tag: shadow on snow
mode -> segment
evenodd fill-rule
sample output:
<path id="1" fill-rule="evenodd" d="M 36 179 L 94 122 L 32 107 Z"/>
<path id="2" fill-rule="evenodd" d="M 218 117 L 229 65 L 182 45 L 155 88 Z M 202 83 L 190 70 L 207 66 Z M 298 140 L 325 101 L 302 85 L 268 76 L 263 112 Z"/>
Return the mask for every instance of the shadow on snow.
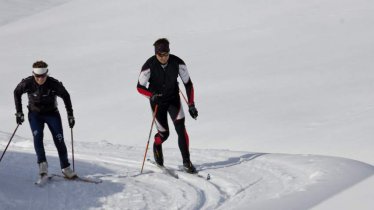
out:
<path id="1" fill-rule="evenodd" d="M 36 163 L 36 154 L 15 152 L 8 151 L 0 163 L 0 197 L 1 209 L 81 209 L 98 208 L 102 206 L 102 199 L 109 196 L 123 191 L 124 185 L 119 183 L 113 183 L 108 181 L 104 181 L 99 184 L 86 183 L 77 181 L 71 181 L 60 179 L 53 179 L 43 187 L 39 187 L 33 184 L 38 177 L 38 167 Z M 79 175 L 84 176 L 97 173 L 113 173 L 113 171 L 107 169 L 93 164 L 81 161 L 75 161 L 75 169 Z M 61 174 L 61 171 L 58 157 L 47 156 L 49 167 L 49 174 L 54 173 Z"/>

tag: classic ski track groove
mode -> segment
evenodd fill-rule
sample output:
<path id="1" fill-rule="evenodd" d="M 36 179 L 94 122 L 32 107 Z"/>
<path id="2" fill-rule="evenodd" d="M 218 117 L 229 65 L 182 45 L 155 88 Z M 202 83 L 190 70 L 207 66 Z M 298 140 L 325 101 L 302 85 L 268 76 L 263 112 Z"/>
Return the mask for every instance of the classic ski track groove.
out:
<path id="1" fill-rule="evenodd" d="M 197 165 L 198 170 L 203 171 L 205 177 L 208 172 L 212 178 L 211 180 L 205 180 L 192 174 L 188 174 L 177 170 L 178 165 L 166 166 L 175 170 L 179 176 L 179 180 L 159 172 L 161 170 L 156 167 L 145 167 L 144 173 L 140 175 L 141 162 L 119 157 L 105 155 L 101 154 L 99 158 L 94 154 L 90 154 L 85 151 L 85 153 L 76 155 L 76 161 L 86 161 L 93 164 L 97 163 L 104 168 L 106 164 L 111 166 L 114 170 L 124 168 L 132 169 L 126 173 L 95 174 L 89 175 L 83 174 L 80 176 L 90 176 L 102 179 L 104 183 L 115 179 L 119 179 L 126 183 L 126 179 L 131 179 L 136 180 L 130 184 L 138 185 L 139 192 L 148 194 L 150 190 L 161 195 L 161 199 L 171 202 L 170 206 L 178 202 L 180 206 L 184 206 L 191 209 L 190 203 L 181 203 L 180 199 L 172 200 L 176 198 L 168 194 L 176 194 L 187 198 L 184 200 L 189 200 L 189 197 L 197 198 L 198 204 L 192 206 L 195 208 L 205 208 L 224 209 L 228 207 L 224 205 L 230 201 L 235 200 L 237 195 L 250 190 L 259 184 L 260 188 L 267 187 L 271 183 L 276 185 L 280 195 L 295 191 L 302 190 L 298 187 L 305 187 L 302 184 L 306 174 L 283 163 L 277 162 L 272 159 L 260 158 L 255 161 L 250 161 L 263 154 L 249 155 L 244 155 L 237 157 L 233 157 L 226 161 L 201 165 Z M 224 177 L 220 175 L 219 169 L 230 167 L 249 167 L 254 175 L 261 176 L 250 183 L 242 184 L 234 177 Z M 162 189 L 162 187 L 155 189 L 150 189 L 149 180 L 150 176 L 155 177 L 162 176 L 169 182 L 175 181 L 179 182 L 176 189 Z M 288 183 L 289 179 L 301 179 L 295 183 L 293 182 Z M 155 202 L 144 196 L 145 202 Z M 48 190 L 56 186 L 54 182 L 51 186 L 47 186 Z M 238 189 L 234 192 L 228 190 L 230 189 Z M 204 193 L 209 188 L 210 193 Z M 183 186 L 180 182 L 184 182 Z M 61 199 L 68 199 L 67 197 Z"/>
<path id="2" fill-rule="evenodd" d="M 226 192 L 221 189 L 215 184 L 209 182 L 211 181 L 206 180 L 202 177 L 194 177 L 197 175 L 192 174 L 188 174 L 179 170 L 175 169 L 175 172 L 178 174 L 179 178 L 178 180 L 181 180 L 180 176 L 185 178 L 181 179 L 195 192 L 196 197 L 202 196 L 204 197 L 203 201 L 200 201 L 197 209 L 203 208 L 207 200 L 207 196 L 202 188 L 197 184 L 192 183 L 191 179 L 195 179 L 202 180 L 208 183 L 221 195 L 217 198 L 209 198 L 212 200 L 216 200 L 215 204 L 216 208 L 226 201 L 230 196 Z M 100 160 L 96 160 L 94 161 L 106 162 L 120 166 L 135 167 L 133 168 L 138 169 L 138 171 L 134 170 L 138 173 L 140 164 L 140 162 L 119 158 L 108 156 L 100 156 Z M 160 168 L 151 163 L 147 164 L 147 159 L 146 164 L 153 167 L 147 167 L 147 169 L 157 173 L 163 174 L 165 176 L 169 176 L 169 179 L 176 179 L 170 175 L 164 174 Z M 84 154 L 86 155 L 80 155 L 78 156 L 80 160 L 85 160 L 92 161 L 92 156 Z M 135 178 L 130 176 L 122 176 L 122 178 Z M 145 182 L 144 189 L 148 188 Z M 103 175 L 99 177 L 105 178 L 107 176 Z M 108 176 L 111 177 L 116 176 L 112 174 Z M 183 192 L 186 193 L 187 190 Z M 167 197 L 167 194 L 164 195 Z"/>
<path id="3" fill-rule="evenodd" d="M 217 190 L 219 197 L 210 198 L 205 195 L 204 190 L 199 184 L 196 184 L 194 180 L 201 180 L 203 177 L 193 177 L 197 175 L 184 173 L 183 171 L 175 170 L 178 174 L 179 180 L 183 180 L 195 193 L 195 196 L 198 197 L 202 196 L 204 198 L 203 201 L 199 200 L 199 204 L 194 207 L 198 206 L 197 210 L 204 207 L 208 199 L 215 200 L 214 208 L 219 208 L 224 205 L 227 201 L 232 200 L 233 197 L 248 190 L 255 185 L 260 183 L 266 178 L 261 178 L 256 180 L 255 182 L 244 185 L 238 182 L 234 179 L 230 179 L 226 180 L 229 184 L 236 186 L 238 189 L 238 191 L 234 193 L 225 192 L 227 190 L 213 182 L 206 180 L 204 181 Z M 297 174 L 300 172 L 298 170 L 292 171 L 292 174 L 287 174 L 288 168 L 285 171 L 280 164 L 275 167 L 274 168 L 274 164 L 264 161 L 264 165 L 261 160 L 259 167 L 256 163 L 254 167 L 259 169 L 259 171 L 262 171 L 261 174 L 266 174 L 267 178 L 265 179 L 271 179 L 281 187 L 280 191 L 283 191 L 286 187 L 284 177 L 287 181 L 288 177 L 293 177 L 293 173 Z M 104 162 L 113 163 L 120 166 L 134 167 L 135 171 L 140 166 L 140 162 L 113 157 L 107 156 L 101 156 L 99 161 Z M 261 153 L 257 155 L 246 158 L 244 154 L 243 156 L 236 158 L 231 158 L 236 160 L 225 165 L 221 163 L 214 166 L 206 167 L 202 167 L 201 171 L 212 169 L 216 169 L 237 166 L 246 163 L 254 158 L 262 155 Z M 153 165 L 153 168 L 148 167 L 147 170 L 150 170 L 156 173 L 160 173 L 161 169 Z M 89 155 L 85 155 L 86 157 L 80 159 L 92 160 Z M 169 175 L 162 174 L 169 177 L 169 179 L 176 179 Z M 146 182 L 145 184 L 145 189 L 147 187 Z M 130 178 L 128 175 L 127 178 Z M 187 192 L 188 190 L 183 191 Z M 137 177 L 130 177 L 135 178 Z"/>

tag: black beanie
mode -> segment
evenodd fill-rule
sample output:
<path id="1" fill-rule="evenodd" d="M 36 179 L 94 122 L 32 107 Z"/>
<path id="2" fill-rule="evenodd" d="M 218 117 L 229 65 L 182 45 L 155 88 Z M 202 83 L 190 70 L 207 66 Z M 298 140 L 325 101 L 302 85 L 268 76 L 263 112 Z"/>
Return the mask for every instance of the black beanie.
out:
<path id="1" fill-rule="evenodd" d="M 155 53 L 169 53 L 170 51 L 169 45 L 169 41 L 165 38 L 160 38 L 162 39 L 158 39 L 154 44 L 155 49 Z"/>

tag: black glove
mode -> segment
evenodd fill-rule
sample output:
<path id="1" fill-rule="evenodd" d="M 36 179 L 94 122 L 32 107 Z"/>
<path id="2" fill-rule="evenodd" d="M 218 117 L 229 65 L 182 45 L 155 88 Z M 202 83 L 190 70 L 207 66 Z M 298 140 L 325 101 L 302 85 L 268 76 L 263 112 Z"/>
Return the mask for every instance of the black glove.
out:
<path id="1" fill-rule="evenodd" d="M 74 127 L 75 123 L 75 119 L 72 112 L 68 112 L 68 119 L 69 127 L 72 128 Z"/>
<path id="2" fill-rule="evenodd" d="M 24 121 L 24 114 L 22 112 L 18 112 L 14 115 L 16 115 L 16 120 L 17 124 L 21 125 Z"/>
<path id="3" fill-rule="evenodd" d="M 158 94 L 154 93 L 150 98 L 151 101 L 156 104 L 159 104 L 161 100 L 162 94 Z"/>
<path id="4" fill-rule="evenodd" d="M 190 104 L 192 105 L 189 105 L 189 112 L 192 118 L 196 119 L 198 117 L 198 113 L 197 109 L 196 109 L 194 104 Z"/>

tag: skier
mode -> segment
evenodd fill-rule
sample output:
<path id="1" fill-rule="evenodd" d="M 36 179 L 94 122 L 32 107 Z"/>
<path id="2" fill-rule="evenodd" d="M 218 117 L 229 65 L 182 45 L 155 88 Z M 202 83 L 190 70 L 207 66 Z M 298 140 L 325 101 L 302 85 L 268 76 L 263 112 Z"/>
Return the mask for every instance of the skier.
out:
<path id="1" fill-rule="evenodd" d="M 17 124 L 22 124 L 24 121 L 24 116 L 22 108 L 22 95 L 27 92 L 28 98 L 28 118 L 33 136 L 34 142 L 34 147 L 36 152 L 39 169 L 39 174 L 41 178 L 48 174 L 48 166 L 43 143 L 43 131 L 46 123 L 52 134 L 54 143 L 57 149 L 60 161 L 60 165 L 64 176 L 70 179 L 76 177 L 76 173 L 71 168 L 69 163 L 67 149 L 64 140 L 61 118 L 57 105 L 56 96 L 61 97 L 64 101 L 68 116 L 68 121 L 70 128 L 73 128 L 75 123 L 70 95 L 62 84 L 62 83 L 48 75 L 48 65 L 43 61 L 38 61 L 33 64 L 33 76 L 30 76 L 22 80 L 17 86 L 14 91 L 14 95 L 16 110 L 16 120 Z"/>
<path id="2" fill-rule="evenodd" d="M 169 41 L 165 38 L 161 38 L 154 43 L 155 55 L 149 58 L 142 67 L 138 80 L 137 87 L 138 92 L 150 99 L 150 104 L 153 111 L 157 104 L 158 108 L 156 115 L 156 125 L 158 132 L 154 137 L 153 151 L 155 161 L 158 165 L 163 166 L 163 162 L 162 143 L 166 141 L 169 135 L 169 128 L 167 118 L 167 112 L 173 121 L 178 137 L 178 143 L 183 159 L 183 166 L 185 170 L 190 173 L 197 173 L 197 172 L 190 159 L 189 146 L 189 138 L 185 126 L 185 117 L 181 103 L 177 78 L 180 77 L 186 89 L 188 100 L 189 112 L 192 118 L 196 119 L 198 115 L 198 111 L 195 107 L 194 100 L 194 89 L 186 65 L 183 60 L 173 54 L 169 54 L 170 50 L 169 45 Z"/>

